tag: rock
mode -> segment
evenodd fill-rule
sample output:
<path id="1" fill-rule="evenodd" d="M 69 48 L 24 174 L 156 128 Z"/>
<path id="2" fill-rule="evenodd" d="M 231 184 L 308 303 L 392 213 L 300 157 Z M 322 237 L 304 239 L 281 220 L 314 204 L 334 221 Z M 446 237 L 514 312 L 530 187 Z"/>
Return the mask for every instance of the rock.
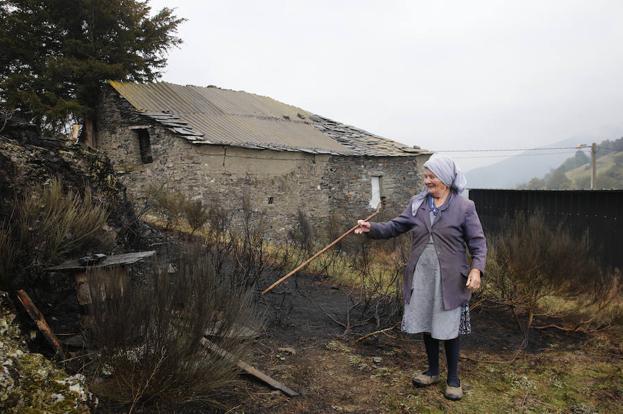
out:
<path id="1" fill-rule="evenodd" d="M 5 413 L 45 412 L 50 414 L 61 413 L 89 413 L 97 404 L 97 400 L 86 388 L 86 378 L 80 374 L 71 376 L 57 367 L 42 355 L 28 352 L 25 344 L 20 335 L 19 329 L 14 321 L 15 315 L 5 292 L 0 292 L 0 412 Z"/>
<path id="2" fill-rule="evenodd" d="M 382 357 L 372 357 L 372 361 L 377 364 L 381 363 L 382 361 Z"/>

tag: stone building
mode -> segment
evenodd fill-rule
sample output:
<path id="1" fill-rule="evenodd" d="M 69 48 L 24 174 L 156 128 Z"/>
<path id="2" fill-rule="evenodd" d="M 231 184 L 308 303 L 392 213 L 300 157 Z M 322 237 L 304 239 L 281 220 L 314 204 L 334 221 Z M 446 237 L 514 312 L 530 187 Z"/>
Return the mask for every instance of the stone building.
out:
<path id="1" fill-rule="evenodd" d="M 164 82 L 147 84 L 110 82 L 104 94 L 99 108 L 93 145 L 107 153 L 128 189 L 131 200 L 141 204 L 149 184 L 164 185 L 207 203 L 218 203 L 226 208 L 240 209 L 243 197 L 247 198 L 253 210 L 262 214 L 271 237 L 281 237 L 294 226 L 301 212 L 308 218 L 311 225 L 318 228 L 337 217 L 349 222 L 370 212 L 380 199 L 384 200 L 388 215 L 400 212 L 408 200 L 421 186 L 421 166 L 431 154 L 427 151 L 407 146 L 353 127 L 345 125 L 263 96 L 215 87 L 183 86 Z"/>

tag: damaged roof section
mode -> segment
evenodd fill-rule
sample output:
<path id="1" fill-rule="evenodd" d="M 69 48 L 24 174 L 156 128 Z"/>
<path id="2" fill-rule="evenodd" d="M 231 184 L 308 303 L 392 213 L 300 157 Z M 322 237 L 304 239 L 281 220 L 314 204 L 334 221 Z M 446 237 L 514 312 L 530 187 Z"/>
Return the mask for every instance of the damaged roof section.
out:
<path id="1" fill-rule="evenodd" d="M 428 154 L 431 152 L 418 148 L 410 147 L 388 139 L 381 137 L 360 129 L 347 125 L 317 115 L 313 115 L 309 118 L 313 121 L 314 126 L 321 131 L 343 145 L 351 149 L 355 155 L 380 156 L 398 156 L 424 154 Z"/>
<path id="2" fill-rule="evenodd" d="M 141 114 L 160 124 L 194 144 L 211 144 L 236 146 L 249 148 L 340 155 L 397 156 L 428 154 L 428 151 L 413 148 L 350 126 L 318 116 L 296 107 L 282 103 L 271 98 L 240 91 L 235 91 L 214 87 L 184 86 L 163 82 L 143 84 L 111 81 L 108 83 Z"/>

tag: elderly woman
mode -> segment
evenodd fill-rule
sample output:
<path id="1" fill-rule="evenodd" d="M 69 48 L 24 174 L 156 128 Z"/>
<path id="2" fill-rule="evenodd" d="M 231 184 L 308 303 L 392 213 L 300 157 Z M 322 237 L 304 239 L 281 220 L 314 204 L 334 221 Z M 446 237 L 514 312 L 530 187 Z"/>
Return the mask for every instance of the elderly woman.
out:
<path id="1" fill-rule="evenodd" d="M 381 239 L 394 237 L 410 230 L 412 234 L 411 253 L 405 269 L 403 284 L 404 308 L 402 331 L 411 334 L 422 333 L 428 361 L 428 369 L 413 376 L 413 384 L 419 387 L 427 386 L 439 382 L 439 341 L 444 340 L 448 373 L 445 397 L 454 401 L 462 398 L 463 393 L 458 374 L 459 348 L 459 335 L 471 333 L 468 303 L 472 292 L 480 288 L 480 279 L 485 267 L 486 251 L 486 240 L 473 202 L 459 195 L 465 189 L 466 179 L 452 160 L 447 158 L 438 157 L 431 159 L 424 164 L 424 182 L 426 189 L 412 198 L 401 215 L 385 223 L 372 223 L 359 220 L 356 234 L 368 233 L 369 237 Z M 466 245 L 472 257 L 471 265 L 467 262 Z"/>

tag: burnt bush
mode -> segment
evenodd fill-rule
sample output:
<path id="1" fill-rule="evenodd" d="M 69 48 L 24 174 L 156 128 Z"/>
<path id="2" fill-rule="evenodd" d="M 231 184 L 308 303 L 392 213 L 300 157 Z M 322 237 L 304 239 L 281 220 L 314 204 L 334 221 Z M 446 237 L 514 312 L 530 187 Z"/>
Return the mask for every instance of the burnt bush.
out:
<path id="1" fill-rule="evenodd" d="M 507 224 L 501 232 L 489 238 L 489 248 L 484 297 L 490 301 L 510 307 L 517 317 L 525 316 L 523 329 L 526 343 L 535 315 L 539 314 L 539 305 L 542 300 L 548 297 L 580 299 L 594 303 L 608 298 L 615 282 L 596 262 L 586 235 L 575 235 L 562 225 L 546 222 L 542 214 L 538 212 L 530 215 L 519 213 L 512 218 L 507 220 Z"/>
<path id="2" fill-rule="evenodd" d="M 166 220 L 165 229 L 170 230 L 173 225 L 177 223 L 182 216 L 185 197 L 182 193 L 170 190 L 163 184 L 161 185 L 150 185 L 147 190 L 147 198 L 148 208 L 155 212 Z"/>
<path id="3" fill-rule="evenodd" d="M 315 244 L 314 241 L 314 233 L 313 228 L 306 213 L 300 209 L 297 212 L 296 220 L 294 228 L 288 234 L 290 240 L 294 242 L 295 246 L 308 253 L 311 253 Z"/>
<path id="4" fill-rule="evenodd" d="M 122 405 L 132 411 L 141 405 L 162 408 L 191 404 L 219 406 L 218 397 L 230 389 L 239 374 L 234 361 L 245 357 L 249 345 L 240 334 L 246 328 L 260 328 L 261 321 L 248 289 L 243 286 L 234 286 L 221 274 L 215 272 L 209 256 L 196 247 L 192 252 L 181 257 L 173 266 L 161 264 L 146 274 L 143 282 L 130 282 L 122 296 L 106 293 L 106 286 L 97 275 L 92 275 L 90 314 L 94 321 L 90 330 L 92 343 L 98 348 L 97 366 L 92 375 L 92 390 L 105 399 Z M 232 360 L 206 347 L 206 334 L 212 343 L 231 354 Z"/>
<path id="5" fill-rule="evenodd" d="M 400 280 L 405 262 L 402 249 L 397 248 L 392 251 L 377 249 L 378 243 L 365 239 L 360 239 L 359 245 L 352 245 L 348 256 L 348 264 L 352 272 L 352 276 L 356 282 L 353 288 L 348 289 L 347 293 L 351 305 L 346 314 L 347 329 L 353 325 L 355 318 L 363 323 L 373 322 L 378 329 L 396 322 L 400 316 L 402 308 L 402 297 L 400 289 Z"/>
<path id="6" fill-rule="evenodd" d="M 205 207 L 201 200 L 194 200 L 184 199 L 182 205 L 182 213 L 184 218 L 185 218 L 191 229 L 191 235 L 193 235 L 196 231 L 202 227 L 208 222 L 209 218 L 209 209 Z"/>

